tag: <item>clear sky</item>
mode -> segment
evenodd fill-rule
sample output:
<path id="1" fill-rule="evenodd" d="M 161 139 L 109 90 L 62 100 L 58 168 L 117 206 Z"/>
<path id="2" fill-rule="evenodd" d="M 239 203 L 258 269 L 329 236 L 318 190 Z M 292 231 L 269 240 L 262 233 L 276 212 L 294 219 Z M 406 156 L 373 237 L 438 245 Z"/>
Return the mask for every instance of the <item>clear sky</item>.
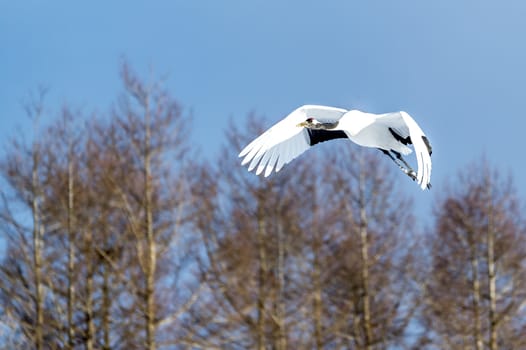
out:
<path id="1" fill-rule="evenodd" d="M 0 2 L 0 139 L 15 135 L 15 130 L 28 128 L 20 102 L 40 84 L 50 87 L 48 106 L 55 109 L 66 103 L 85 112 L 106 111 L 120 92 L 119 67 L 123 56 L 142 77 L 148 76 L 150 66 L 157 76 L 167 74 L 166 87 L 195 116 L 193 140 L 204 156 L 212 157 L 223 142 L 225 126 L 230 118 L 243 123 L 250 110 L 266 116 L 269 121 L 277 121 L 301 104 L 320 104 L 378 112 L 405 110 L 417 120 L 433 144 L 433 190 L 438 193 L 447 176 L 453 176 L 464 165 L 485 155 L 495 165 L 511 171 L 522 194 L 526 194 L 526 159 L 522 144 L 526 137 L 526 1 L 499 0 L 433 1 L 411 0 L 360 1 L 344 0 L 310 1 L 245 0 L 175 1 L 20 1 Z M 427 203 L 434 194 L 421 191 L 411 183 L 408 191 Z M 410 182 L 401 174 L 399 181 Z"/>

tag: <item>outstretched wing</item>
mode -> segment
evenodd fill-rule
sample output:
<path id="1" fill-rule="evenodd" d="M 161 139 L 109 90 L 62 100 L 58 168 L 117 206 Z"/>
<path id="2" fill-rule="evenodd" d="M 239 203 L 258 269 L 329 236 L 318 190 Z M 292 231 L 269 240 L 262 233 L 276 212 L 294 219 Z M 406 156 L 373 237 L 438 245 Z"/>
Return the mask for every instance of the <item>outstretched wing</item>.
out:
<path id="1" fill-rule="evenodd" d="M 266 177 L 270 175 L 275 168 L 276 173 L 285 165 L 304 152 L 311 146 L 311 138 L 308 129 L 296 126 L 300 123 L 311 117 L 323 122 L 335 121 L 339 120 L 346 110 L 332 107 L 311 105 L 305 105 L 297 109 L 282 120 L 273 126 L 249 144 L 240 152 L 239 157 L 244 157 L 241 164 L 245 165 L 249 163 L 248 170 L 251 171 L 256 168 L 256 174 L 259 175 L 265 170 L 264 175 Z"/>
<path id="2" fill-rule="evenodd" d="M 430 143 L 422 130 L 413 118 L 408 113 L 401 111 L 402 112 L 389 113 L 377 118 L 377 123 L 382 123 L 389 128 L 389 130 L 395 139 L 405 145 L 409 144 L 413 144 L 418 165 L 417 176 L 417 181 L 423 190 L 430 184 L 431 171 L 432 167 L 431 157 L 432 149 Z"/>

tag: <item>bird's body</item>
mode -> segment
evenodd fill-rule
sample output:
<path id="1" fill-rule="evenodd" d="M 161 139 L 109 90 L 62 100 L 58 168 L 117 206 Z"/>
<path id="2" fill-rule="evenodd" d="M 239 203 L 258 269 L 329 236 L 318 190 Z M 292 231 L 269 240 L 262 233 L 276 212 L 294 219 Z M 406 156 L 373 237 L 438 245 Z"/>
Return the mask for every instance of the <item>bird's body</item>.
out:
<path id="1" fill-rule="evenodd" d="M 403 171 L 420 185 L 422 189 L 430 188 L 431 162 L 431 147 L 424 133 L 411 116 L 404 111 L 382 114 L 367 113 L 357 110 L 347 110 L 333 107 L 310 105 L 306 105 L 297 109 L 253 141 L 242 150 L 239 156 L 243 158 L 242 165 L 249 163 L 248 171 L 256 170 L 256 174 L 261 174 L 264 170 L 264 175 L 268 176 L 274 171 L 278 172 L 283 166 L 317 143 L 339 138 L 348 138 L 355 143 L 361 146 L 379 149 L 393 160 Z M 411 153 L 412 149 L 407 146 L 413 144 L 419 170 L 415 173 L 402 157 Z"/>

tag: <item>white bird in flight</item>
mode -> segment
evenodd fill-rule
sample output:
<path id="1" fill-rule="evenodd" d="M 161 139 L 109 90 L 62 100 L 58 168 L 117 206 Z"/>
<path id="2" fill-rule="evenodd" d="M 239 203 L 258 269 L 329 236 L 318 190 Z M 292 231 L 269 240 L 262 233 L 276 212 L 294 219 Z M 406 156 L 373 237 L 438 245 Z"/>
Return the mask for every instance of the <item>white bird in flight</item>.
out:
<path id="1" fill-rule="evenodd" d="M 295 110 L 250 143 L 240 152 L 239 157 L 243 157 L 242 165 L 249 163 L 248 171 L 256 170 L 257 175 L 264 173 L 265 177 L 269 176 L 273 171 L 278 172 L 281 168 L 315 144 L 337 138 L 347 138 L 359 145 L 378 149 L 394 161 L 403 172 L 419 184 L 422 189 L 431 188 L 430 180 L 432 163 L 431 158 L 432 148 L 424 133 L 412 117 L 404 111 L 382 114 L 376 114 L 368 113 L 357 110 L 348 110 L 327 106 L 305 105 Z M 402 157 L 412 152 L 410 145 L 413 144 L 418 167 L 416 173 Z"/>

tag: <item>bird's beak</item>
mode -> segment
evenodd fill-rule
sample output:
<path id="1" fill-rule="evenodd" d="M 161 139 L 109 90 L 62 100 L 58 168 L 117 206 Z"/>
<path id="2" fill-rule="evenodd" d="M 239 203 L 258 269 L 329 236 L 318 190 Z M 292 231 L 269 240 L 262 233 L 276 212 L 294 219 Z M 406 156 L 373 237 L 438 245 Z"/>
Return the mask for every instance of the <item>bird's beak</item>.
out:
<path id="1" fill-rule="evenodd" d="M 305 122 L 306 121 L 302 122 L 296 125 L 298 127 L 304 127 L 308 124 Z"/>

